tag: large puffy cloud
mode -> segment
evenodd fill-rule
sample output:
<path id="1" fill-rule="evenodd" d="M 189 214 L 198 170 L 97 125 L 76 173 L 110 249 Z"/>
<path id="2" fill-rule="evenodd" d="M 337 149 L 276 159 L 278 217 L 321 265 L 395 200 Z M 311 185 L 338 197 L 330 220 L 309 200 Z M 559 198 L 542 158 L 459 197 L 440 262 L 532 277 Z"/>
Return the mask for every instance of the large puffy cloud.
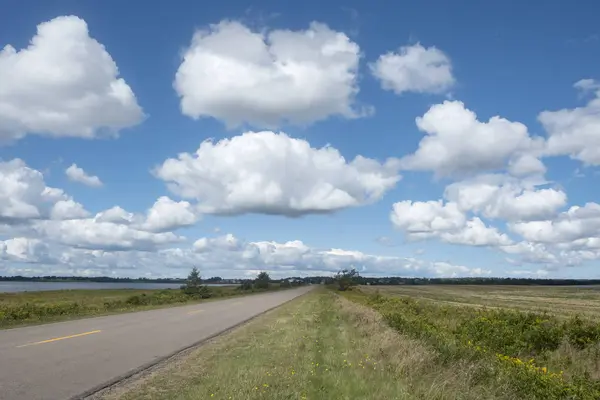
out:
<path id="1" fill-rule="evenodd" d="M 45 243 L 38 239 L 27 238 L 23 237 L 18 237 L 2 241 L 0 241 L 0 260 L 11 261 L 15 261 L 29 263 L 52 263 L 51 257 L 49 255 L 49 246 Z"/>
<path id="2" fill-rule="evenodd" d="M 545 154 L 551 156 L 568 155 L 589 165 L 600 165 L 600 83 L 587 79 L 576 82 L 575 87 L 587 91 L 594 92 L 595 97 L 584 106 L 571 109 L 564 109 L 556 111 L 545 111 L 539 114 L 538 118 L 548 134 L 547 145 Z"/>
<path id="3" fill-rule="evenodd" d="M 518 222 L 510 224 L 510 229 L 522 236 L 527 240 L 532 242 L 547 243 L 561 243 L 565 244 L 572 243 L 579 244 L 592 243 L 600 237 L 600 205 L 596 203 L 587 203 L 583 207 L 577 206 L 573 206 L 553 219 L 524 222 Z"/>
<path id="4" fill-rule="evenodd" d="M 458 207 L 464 212 L 480 213 L 487 218 L 502 219 L 512 221 L 543 219 L 555 216 L 560 208 L 567 204 L 567 194 L 561 190 L 552 188 L 536 188 L 541 184 L 546 184 L 543 180 L 532 180 L 516 179 L 503 175 L 481 175 L 472 179 L 453 183 L 446 187 L 444 195 L 449 201 L 457 203 Z"/>
<path id="5" fill-rule="evenodd" d="M 42 173 L 29 167 L 20 158 L 0 163 L 0 220 L 12 224 L 26 222 L 33 219 L 64 219 L 81 218 L 88 215 L 87 211 L 78 203 L 59 189 L 46 186 Z"/>
<path id="6" fill-rule="evenodd" d="M 141 225 L 142 229 L 154 232 L 162 232 L 172 230 L 177 228 L 195 224 L 198 220 L 200 215 L 189 202 L 185 201 L 176 202 L 165 196 L 161 196 L 148 211 L 145 221 Z"/>
<path id="7" fill-rule="evenodd" d="M 312 148 L 306 140 L 290 138 L 285 133 L 261 132 L 251 132 L 215 143 L 208 141 L 203 142 L 194 154 L 182 153 L 175 159 L 168 159 L 153 171 L 157 177 L 167 182 L 171 191 L 182 197 L 198 200 L 198 208 L 205 213 L 228 214 L 257 213 L 295 216 L 312 213 L 326 213 L 349 207 L 367 204 L 378 200 L 400 180 L 397 160 L 390 159 L 384 163 L 359 156 L 349 162 L 333 147 Z"/>
<path id="8" fill-rule="evenodd" d="M 163 245 L 170 244 L 184 239 L 170 232 L 158 233 L 150 232 L 126 225 L 109 222 L 100 222 L 92 218 L 58 221 L 39 221 L 33 226 L 39 235 L 49 241 L 76 248 L 110 250 L 154 250 Z"/>
<path id="9" fill-rule="evenodd" d="M 496 229 L 485 225 L 482 220 L 476 217 L 468 220 L 465 214 L 461 211 L 456 203 L 439 201 L 420 202 L 402 201 L 394 204 L 390 217 L 394 225 L 405 233 L 408 239 L 415 240 L 437 237 L 448 243 L 476 246 L 490 246 L 507 245 L 513 242 L 510 238 Z"/>
<path id="10" fill-rule="evenodd" d="M 460 211 L 455 203 L 445 203 L 443 201 L 413 202 L 409 200 L 395 203 L 391 215 L 392 222 L 399 228 L 410 234 L 433 234 L 439 232 L 456 230 L 464 226 L 466 219 L 465 215 Z"/>
<path id="11" fill-rule="evenodd" d="M 92 175 L 87 174 L 83 169 L 79 167 L 75 164 L 70 165 L 65 171 L 66 176 L 72 181 L 81 183 L 88 186 L 93 187 L 99 187 L 103 185 L 99 177 Z"/>
<path id="12" fill-rule="evenodd" d="M 40 24 L 28 47 L 19 51 L 7 44 L 0 52 L 0 141 L 10 142 L 31 133 L 57 137 L 80 137 L 91 138 L 103 133 L 116 134 L 120 129 L 137 124 L 143 119 L 143 114 L 130 87 L 119 77 L 117 66 L 102 44 L 91 38 L 85 21 L 75 16 L 63 16 Z"/>
<path id="13" fill-rule="evenodd" d="M 371 72 L 380 82 L 383 89 L 391 90 L 400 95 L 405 92 L 436 93 L 441 93 L 446 91 L 454 84 L 455 80 L 452 74 L 452 66 L 449 57 L 436 47 L 424 47 L 418 43 L 411 46 L 402 46 L 397 53 L 389 52 L 380 56 L 377 61 L 369 65 Z"/>
<path id="14" fill-rule="evenodd" d="M 539 174 L 546 170 L 537 158 L 543 148 L 543 140 L 530 137 L 526 126 L 518 122 L 512 122 L 497 116 L 490 118 L 488 122 L 480 122 L 473 111 L 466 109 L 461 101 L 446 101 L 430 108 L 423 116 L 416 119 L 417 127 L 426 134 L 415 153 L 404 157 L 402 161 L 402 167 L 411 170 L 426 170 L 433 171 L 439 176 L 459 175 L 477 173 L 484 171 L 503 170 L 510 161 L 512 171 L 518 175 Z"/>
<path id="15" fill-rule="evenodd" d="M 223 121 L 231 128 L 246 123 L 259 127 L 273 128 L 283 121 L 305 124 L 336 115 L 352 118 L 363 114 L 354 105 L 355 96 L 358 92 L 357 73 L 360 56 L 359 46 L 342 33 L 334 31 L 323 24 L 313 23 L 305 31 L 276 30 L 266 31 L 253 31 L 236 21 L 224 21 L 194 33 L 191 45 L 186 50 L 174 81 L 174 87 L 181 98 L 181 111 L 192 118 L 213 117 Z"/>

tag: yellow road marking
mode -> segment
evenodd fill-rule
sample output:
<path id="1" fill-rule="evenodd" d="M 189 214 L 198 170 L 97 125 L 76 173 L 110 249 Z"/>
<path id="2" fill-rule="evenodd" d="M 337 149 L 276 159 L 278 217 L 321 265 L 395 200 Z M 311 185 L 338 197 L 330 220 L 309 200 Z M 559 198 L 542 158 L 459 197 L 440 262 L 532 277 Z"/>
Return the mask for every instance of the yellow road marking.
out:
<path id="1" fill-rule="evenodd" d="M 94 331 L 86 332 L 62 337 L 54 338 L 42 341 L 17 346 L 18 348 L 42 344 L 49 343 L 62 340 L 74 338 L 89 335 L 99 333 L 102 331 L 100 330 L 96 330 Z"/>
<path id="2" fill-rule="evenodd" d="M 242 301 L 238 301 L 236 302 L 235 302 L 231 305 L 240 305 L 244 303 Z"/>
<path id="3" fill-rule="evenodd" d="M 203 310 L 194 310 L 189 312 L 186 314 L 191 315 L 196 314 L 205 311 Z"/>

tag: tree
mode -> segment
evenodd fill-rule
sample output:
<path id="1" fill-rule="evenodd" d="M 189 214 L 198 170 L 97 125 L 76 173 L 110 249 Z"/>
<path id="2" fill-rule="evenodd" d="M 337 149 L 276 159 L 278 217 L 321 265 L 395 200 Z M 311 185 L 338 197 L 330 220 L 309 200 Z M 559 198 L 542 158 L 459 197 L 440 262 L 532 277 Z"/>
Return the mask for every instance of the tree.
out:
<path id="1" fill-rule="evenodd" d="M 186 281 L 186 284 L 181 287 L 184 293 L 193 297 L 208 298 L 212 296 L 212 292 L 207 286 L 203 285 L 201 279 L 199 270 L 194 266 Z"/>
<path id="2" fill-rule="evenodd" d="M 340 291 L 344 291 L 357 284 L 357 281 L 359 277 L 359 273 L 356 269 L 352 268 L 353 269 L 344 269 L 338 272 L 335 276 L 335 280 L 337 284 Z"/>
<path id="3" fill-rule="evenodd" d="M 258 275 L 256 279 L 254 284 L 256 288 L 261 289 L 267 289 L 269 286 L 270 281 L 270 277 L 267 272 L 261 271 Z"/>
<path id="4" fill-rule="evenodd" d="M 250 280 L 243 280 L 241 284 L 238 288 L 241 290 L 252 290 L 252 281 Z"/>

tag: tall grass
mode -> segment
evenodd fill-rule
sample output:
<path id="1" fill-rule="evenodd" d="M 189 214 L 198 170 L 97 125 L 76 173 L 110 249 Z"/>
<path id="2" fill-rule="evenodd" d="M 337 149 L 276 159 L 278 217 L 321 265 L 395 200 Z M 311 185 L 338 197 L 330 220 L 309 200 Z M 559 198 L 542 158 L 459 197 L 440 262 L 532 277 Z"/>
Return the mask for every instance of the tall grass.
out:
<path id="1" fill-rule="evenodd" d="M 479 364 L 479 372 L 476 381 L 487 381 L 491 385 L 502 384 L 523 398 L 534 399 L 600 399 L 600 325 L 576 316 L 566 320 L 547 313 L 537 313 L 512 310 L 463 307 L 417 300 L 407 297 L 391 297 L 378 294 L 368 295 L 359 291 L 343 294 L 351 300 L 367 305 L 380 312 L 388 324 L 399 332 L 423 341 L 434 347 L 439 354 L 437 362 L 449 365 L 461 360 Z"/>
<path id="2" fill-rule="evenodd" d="M 63 320 L 72 318 L 142 310 L 171 305 L 179 305 L 199 301 L 201 297 L 187 294 L 183 291 L 176 289 L 154 290 L 141 290 L 122 289 L 118 290 L 74 290 L 18 293 L 0 294 L 0 329 L 22 325 Z M 214 298 L 227 297 L 271 290 L 278 290 L 279 286 L 273 285 L 268 289 L 240 290 L 234 286 L 210 287 L 210 297 Z"/>

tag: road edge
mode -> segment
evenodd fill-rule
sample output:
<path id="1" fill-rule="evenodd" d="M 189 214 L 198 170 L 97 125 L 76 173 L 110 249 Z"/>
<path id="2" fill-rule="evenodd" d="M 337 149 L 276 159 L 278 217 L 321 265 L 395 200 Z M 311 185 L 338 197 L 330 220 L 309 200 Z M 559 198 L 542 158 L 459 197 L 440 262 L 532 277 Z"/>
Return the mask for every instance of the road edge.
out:
<path id="1" fill-rule="evenodd" d="M 159 364 L 168 362 L 171 359 L 175 358 L 183 353 L 190 351 L 204 344 L 209 341 L 234 330 L 256 318 L 276 309 L 309 293 L 314 289 L 315 285 L 311 285 L 314 286 L 305 292 L 282 303 L 243 320 L 229 327 L 173 352 L 165 356 L 160 357 L 152 361 L 118 376 L 70 398 L 67 400 L 90 400 L 100 392 L 108 389 L 132 377 L 150 369 Z"/>

